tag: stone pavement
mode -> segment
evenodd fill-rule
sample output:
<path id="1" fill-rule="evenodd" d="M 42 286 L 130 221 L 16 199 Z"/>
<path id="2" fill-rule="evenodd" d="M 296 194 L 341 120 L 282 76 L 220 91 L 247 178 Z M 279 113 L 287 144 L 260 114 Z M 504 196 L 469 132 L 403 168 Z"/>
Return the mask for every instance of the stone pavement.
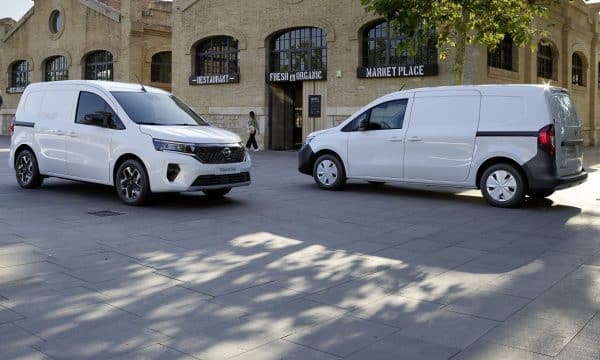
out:
<path id="1" fill-rule="evenodd" d="M 210 201 L 199 194 L 161 196 L 152 207 L 132 208 L 121 205 L 111 188 L 50 179 L 38 190 L 21 190 L 7 166 L 6 138 L 0 141 L 0 359 L 342 359 L 600 359 L 600 150 L 588 149 L 586 158 L 591 180 L 582 186 L 556 193 L 549 200 L 528 202 L 523 209 L 509 210 L 490 208 L 476 191 L 424 191 L 391 186 L 376 187 L 352 182 L 343 193 L 318 190 L 311 178 L 297 173 L 295 153 L 259 153 L 254 156 L 253 186 L 235 190 L 223 201 Z M 118 214 L 99 216 L 90 213 L 109 210 Z"/>

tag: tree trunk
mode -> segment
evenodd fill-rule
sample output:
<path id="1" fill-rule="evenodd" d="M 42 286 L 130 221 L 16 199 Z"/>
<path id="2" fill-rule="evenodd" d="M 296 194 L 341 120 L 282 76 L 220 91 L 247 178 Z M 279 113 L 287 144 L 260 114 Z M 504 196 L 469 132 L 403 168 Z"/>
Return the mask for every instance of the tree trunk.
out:
<path id="1" fill-rule="evenodd" d="M 456 47 L 455 68 L 454 66 L 455 74 L 455 85 L 462 85 L 464 81 L 464 68 L 466 52 L 467 36 L 469 16 L 467 11 L 463 6 L 462 15 L 462 25 L 457 27 Z"/>

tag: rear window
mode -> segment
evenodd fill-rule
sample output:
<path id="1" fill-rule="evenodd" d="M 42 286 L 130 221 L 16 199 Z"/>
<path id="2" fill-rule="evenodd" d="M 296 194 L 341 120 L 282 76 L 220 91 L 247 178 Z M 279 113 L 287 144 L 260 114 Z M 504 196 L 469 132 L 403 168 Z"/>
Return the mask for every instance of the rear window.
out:
<path id="1" fill-rule="evenodd" d="M 574 105 L 571 98 L 568 93 L 564 92 L 553 93 L 551 102 L 552 112 L 556 119 L 566 126 L 580 126 L 581 124 Z"/>

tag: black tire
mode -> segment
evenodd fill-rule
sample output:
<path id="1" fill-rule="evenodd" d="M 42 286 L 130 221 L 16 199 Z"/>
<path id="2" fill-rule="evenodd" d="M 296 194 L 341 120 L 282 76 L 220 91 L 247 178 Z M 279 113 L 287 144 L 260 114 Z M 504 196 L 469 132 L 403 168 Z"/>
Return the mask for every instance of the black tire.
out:
<path id="1" fill-rule="evenodd" d="M 130 206 L 141 206 L 148 203 L 151 197 L 151 193 L 149 179 L 145 168 L 141 162 L 132 158 L 131 160 L 127 160 L 120 165 L 115 176 L 115 188 L 121 201 Z"/>
<path id="2" fill-rule="evenodd" d="M 217 199 L 225 197 L 232 189 L 233 188 L 224 188 L 220 189 L 208 190 L 203 190 L 203 193 L 208 197 L 212 199 Z"/>
<path id="3" fill-rule="evenodd" d="M 35 154 L 29 150 L 24 150 L 18 153 L 15 163 L 15 173 L 18 184 L 23 188 L 28 189 L 32 189 L 40 187 L 42 185 L 44 178 L 39 172 L 39 168 Z"/>
<path id="4" fill-rule="evenodd" d="M 554 194 L 554 190 L 547 190 L 545 191 L 533 191 L 528 194 L 530 198 L 535 199 L 543 199 L 548 197 Z"/>
<path id="5" fill-rule="evenodd" d="M 326 154 L 319 157 L 316 161 L 313 167 L 313 177 L 318 186 L 322 189 L 329 190 L 339 190 L 343 188 L 346 182 L 346 178 L 344 166 L 336 156 L 330 154 Z"/>
<path id="6" fill-rule="evenodd" d="M 523 176 L 520 171 L 510 164 L 500 163 L 491 166 L 484 171 L 480 179 L 480 185 L 481 191 L 484 197 L 489 204 L 496 207 L 507 208 L 511 208 L 521 206 L 525 200 L 526 192 L 526 184 Z M 488 185 L 488 178 L 490 182 Z"/>

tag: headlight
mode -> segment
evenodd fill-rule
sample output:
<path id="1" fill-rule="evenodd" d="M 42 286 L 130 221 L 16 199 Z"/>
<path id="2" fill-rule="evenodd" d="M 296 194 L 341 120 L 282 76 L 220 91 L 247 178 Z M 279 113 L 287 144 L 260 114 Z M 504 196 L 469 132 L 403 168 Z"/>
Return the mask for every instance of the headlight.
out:
<path id="1" fill-rule="evenodd" d="M 157 139 L 153 139 L 154 148 L 158 151 L 169 151 L 193 154 L 195 153 L 196 145 L 192 143 L 185 143 L 168 141 Z"/>

